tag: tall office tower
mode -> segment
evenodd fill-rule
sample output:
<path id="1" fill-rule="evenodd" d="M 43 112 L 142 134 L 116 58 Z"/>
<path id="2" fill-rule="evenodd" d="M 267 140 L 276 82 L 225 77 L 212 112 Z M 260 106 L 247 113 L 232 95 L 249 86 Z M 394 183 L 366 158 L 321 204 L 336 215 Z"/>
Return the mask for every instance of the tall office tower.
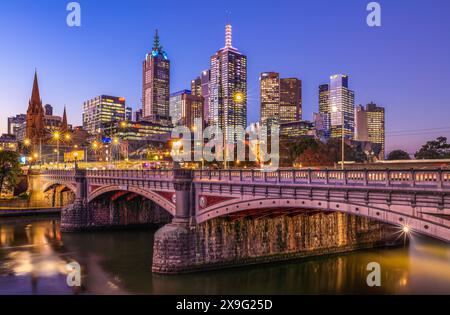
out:
<path id="1" fill-rule="evenodd" d="M 26 138 L 30 140 L 35 147 L 43 139 L 45 135 L 44 114 L 44 110 L 42 105 L 42 101 L 40 97 L 38 82 L 37 72 L 35 72 L 32 94 L 27 112 L 26 125 Z"/>
<path id="2" fill-rule="evenodd" d="M 170 101 L 170 109 L 172 121 L 173 125 L 184 126 L 188 127 L 192 130 L 196 128 L 204 128 L 203 114 L 203 110 L 204 100 L 202 96 L 194 95 L 191 91 L 187 90 L 183 90 L 178 92 L 171 94 Z M 196 125 L 196 119 L 200 119 L 202 122 L 201 126 Z"/>
<path id="3" fill-rule="evenodd" d="M 181 125 L 182 111 L 182 98 L 184 94 L 189 94 L 193 93 L 189 90 L 183 90 L 171 94 L 170 97 L 170 115 L 172 124 L 175 126 Z"/>
<path id="4" fill-rule="evenodd" d="M 316 118 L 320 121 L 320 127 L 323 132 L 324 139 L 328 139 L 331 135 L 331 114 L 330 101 L 329 84 L 324 84 L 319 86 L 319 115 L 321 115 Z"/>
<path id="5" fill-rule="evenodd" d="M 302 93 L 301 80 L 294 78 L 280 78 L 279 73 L 271 72 L 266 73 L 262 73 L 260 79 L 261 111 L 261 123 L 264 124 L 270 122 L 279 124 L 300 121 L 302 117 Z"/>
<path id="6" fill-rule="evenodd" d="M 160 120 L 169 120 L 170 77 L 170 62 L 166 53 L 160 43 L 158 32 L 158 30 L 156 30 L 152 52 L 146 55 L 145 61 L 143 63 L 143 113 L 144 119 L 157 122 Z"/>
<path id="7" fill-rule="evenodd" d="M 261 73 L 260 80 L 260 87 L 261 107 L 261 111 L 260 115 L 261 119 L 261 124 L 264 125 L 269 124 L 269 126 L 273 123 L 279 124 L 280 95 L 280 78 L 278 73 L 272 72 Z"/>
<path id="8" fill-rule="evenodd" d="M 102 95 L 85 102 L 83 106 L 83 128 L 92 135 L 103 132 L 106 124 L 116 121 L 126 121 L 126 112 L 125 99 L 126 98 Z"/>
<path id="9" fill-rule="evenodd" d="M 331 76 L 330 81 L 329 101 L 331 112 L 331 138 L 339 138 L 343 136 L 348 139 L 353 139 L 355 130 L 355 115 L 354 94 L 355 93 L 348 88 L 348 76 L 340 74 Z"/>
<path id="10" fill-rule="evenodd" d="M 281 78 L 280 81 L 280 108 L 279 113 L 280 119 L 280 123 L 286 123 L 291 122 L 298 121 L 302 120 L 302 81 L 296 78 Z"/>
<path id="11" fill-rule="evenodd" d="M 219 50 L 216 54 L 211 57 L 211 67 L 209 105 L 209 125 L 217 126 L 221 128 L 224 135 L 224 142 L 233 143 L 237 140 L 244 140 L 233 136 L 232 129 L 240 126 L 245 130 L 247 123 L 247 57 L 239 52 L 237 49 L 232 46 L 232 26 L 228 23 L 226 26 L 225 47 Z"/>
<path id="12" fill-rule="evenodd" d="M 202 90 L 201 79 L 202 78 L 198 77 L 197 78 L 191 81 L 191 91 L 192 95 L 201 96 L 202 96 Z"/>
<path id="13" fill-rule="evenodd" d="M 209 119 L 209 111 L 210 77 L 210 70 L 204 70 L 199 77 L 198 77 L 194 80 L 191 81 L 191 90 L 193 95 L 197 96 L 201 96 L 204 98 L 203 111 L 205 124 Z"/>
<path id="14" fill-rule="evenodd" d="M 377 144 L 381 145 L 381 151 L 378 158 L 382 160 L 385 158 L 385 109 L 382 107 L 378 107 L 374 102 L 367 104 L 365 108 L 361 105 L 356 107 L 356 112 L 355 116 L 356 120 L 356 140 L 361 141 L 368 141 Z"/>
<path id="15" fill-rule="evenodd" d="M 45 116 L 53 116 L 53 108 L 50 104 L 46 104 L 44 107 Z"/>

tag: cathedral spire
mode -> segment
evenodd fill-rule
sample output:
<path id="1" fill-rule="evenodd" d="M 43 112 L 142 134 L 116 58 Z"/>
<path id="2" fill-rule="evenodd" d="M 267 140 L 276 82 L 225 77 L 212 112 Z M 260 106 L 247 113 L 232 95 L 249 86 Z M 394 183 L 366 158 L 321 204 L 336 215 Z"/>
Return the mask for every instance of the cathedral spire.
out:
<path id="1" fill-rule="evenodd" d="M 68 132 L 68 126 L 67 117 L 66 106 L 64 106 L 64 108 L 63 117 L 61 127 L 61 132 L 65 133 Z"/>
<path id="2" fill-rule="evenodd" d="M 39 91 L 38 79 L 37 70 L 35 70 L 34 80 L 32 94 L 31 99 L 31 103 L 36 104 L 41 104 L 40 92 Z"/>

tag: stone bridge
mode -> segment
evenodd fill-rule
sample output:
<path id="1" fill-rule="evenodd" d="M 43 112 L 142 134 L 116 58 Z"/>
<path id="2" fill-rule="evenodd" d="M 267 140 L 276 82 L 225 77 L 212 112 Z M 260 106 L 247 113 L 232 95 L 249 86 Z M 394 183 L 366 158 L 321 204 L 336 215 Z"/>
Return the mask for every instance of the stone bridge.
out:
<path id="1" fill-rule="evenodd" d="M 230 254 L 229 264 L 239 261 L 254 263 L 258 262 L 257 256 L 272 257 L 276 253 L 299 258 L 298 242 L 309 251 L 315 246 L 308 247 L 305 241 L 319 244 L 318 248 L 327 249 L 322 246 L 324 235 L 338 239 L 339 233 L 347 235 L 334 245 L 347 243 L 346 238 L 351 234 L 358 244 L 361 237 L 361 231 L 342 230 L 342 220 L 349 218 L 365 218 L 357 224 L 363 226 L 367 221 L 387 223 L 398 228 L 400 232 L 405 225 L 413 232 L 450 242 L 450 170 L 300 170 L 284 169 L 272 172 L 263 172 L 256 170 L 188 170 L 184 169 L 166 170 L 49 170 L 31 174 L 31 191 L 39 194 L 56 185 L 64 186 L 75 193 L 75 202 L 64 210 L 62 216 L 62 230 L 73 231 L 95 228 L 97 223 L 92 221 L 93 203 L 106 194 L 110 200 L 126 195 L 138 196 L 149 200 L 173 218 L 172 222 L 159 230 L 155 237 L 154 271 L 164 273 L 181 272 L 199 269 L 203 266 L 217 266 L 225 263 L 210 255 L 202 261 L 197 257 L 204 255 L 205 247 L 213 243 L 221 248 L 230 242 L 222 230 L 232 228 L 234 251 L 240 252 L 239 246 L 248 248 L 246 253 Z M 300 237 L 301 232 L 295 225 L 295 217 L 306 215 L 319 215 L 318 219 L 324 226 L 318 229 L 317 234 Z M 254 252 L 250 243 L 256 237 L 254 233 L 273 234 L 278 240 L 276 244 L 263 245 L 264 255 Z M 336 223 L 336 231 L 327 230 L 327 213 Z M 266 225 L 266 232 L 258 232 L 258 226 L 250 225 L 258 220 Z M 314 224 L 304 217 L 302 225 Z M 202 242 L 202 252 L 198 254 L 199 238 Z M 172 260 L 176 256 L 190 262 L 180 263 L 180 259 Z M 114 215 L 109 215 L 106 220 L 112 222 Z M 243 245 L 235 245 L 239 241 L 246 241 Z M 277 218 L 286 218 L 280 224 Z M 167 252 L 176 248 L 175 252 Z"/>

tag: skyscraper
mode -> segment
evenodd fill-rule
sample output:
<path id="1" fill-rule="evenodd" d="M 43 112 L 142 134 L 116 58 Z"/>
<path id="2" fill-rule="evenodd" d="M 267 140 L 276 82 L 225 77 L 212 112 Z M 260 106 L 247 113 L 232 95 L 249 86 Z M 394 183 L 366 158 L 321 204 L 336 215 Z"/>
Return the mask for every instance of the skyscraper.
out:
<path id="1" fill-rule="evenodd" d="M 361 141 L 368 141 L 377 144 L 381 145 L 381 151 L 378 157 L 379 159 L 383 160 L 385 156 L 385 109 L 376 105 L 373 101 L 372 103 L 366 105 L 366 107 L 361 106 L 357 106 L 355 115 L 356 119 L 356 140 Z"/>
<path id="2" fill-rule="evenodd" d="M 330 76 L 329 104 L 331 112 L 330 118 L 331 122 L 331 137 L 335 139 L 343 136 L 348 139 L 353 139 L 355 130 L 355 115 L 354 94 L 355 93 L 348 88 L 348 76 L 340 74 Z"/>
<path id="3" fill-rule="evenodd" d="M 261 108 L 261 123 L 265 124 L 266 122 L 281 123 L 287 123 L 301 120 L 302 116 L 302 97 L 301 80 L 294 78 L 280 78 L 279 73 L 271 72 L 261 73 L 260 82 Z"/>
<path id="4" fill-rule="evenodd" d="M 187 90 L 183 90 L 178 92 L 171 94 L 170 102 L 171 108 L 170 110 L 173 124 L 174 125 L 186 126 L 192 130 L 195 128 L 204 128 L 203 114 L 203 110 L 204 100 L 202 96 L 194 95 L 191 91 Z M 201 126 L 196 125 L 196 119 L 200 119 L 202 122 Z"/>
<path id="5" fill-rule="evenodd" d="M 224 135 L 224 141 L 231 143 L 235 142 L 238 138 L 232 136 L 232 129 L 240 126 L 245 130 L 247 123 L 247 57 L 238 51 L 232 44 L 232 26 L 228 23 L 226 26 L 225 47 L 221 49 L 211 57 L 211 67 L 209 105 L 209 124 L 220 127 Z"/>
<path id="6" fill-rule="evenodd" d="M 319 128 L 322 132 L 322 136 L 323 136 L 325 140 L 329 138 L 331 134 L 331 118 L 330 97 L 329 84 L 324 84 L 319 86 L 319 112 L 317 117 L 316 115 L 315 123 L 320 124 Z"/>
<path id="7" fill-rule="evenodd" d="M 32 94 L 29 104 L 27 112 L 26 125 L 26 138 L 29 139 L 34 146 L 40 143 L 40 141 L 44 138 L 45 134 L 44 116 L 44 110 L 42 105 L 42 101 L 40 97 L 37 72 L 35 72 Z"/>
<path id="8" fill-rule="evenodd" d="M 201 79 L 202 78 L 198 77 L 197 78 L 191 81 L 191 89 L 192 95 L 201 96 L 202 94 L 202 88 Z"/>
<path id="9" fill-rule="evenodd" d="M 205 123 L 209 121 L 209 106 L 210 84 L 210 77 L 211 71 L 209 70 L 204 70 L 201 74 L 201 75 L 191 82 L 191 90 L 193 95 L 198 96 L 202 96 L 204 100 L 203 108 L 203 112 L 204 118 Z"/>
<path id="10" fill-rule="evenodd" d="M 280 96 L 280 78 L 278 73 L 272 72 L 261 73 L 260 80 L 260 86 L 261 108 L 261 124 L 263 125 L 275 123 L 278 124 L 279 122 Z"/>
<path id="11" fill-rule="evenodd" d="M 83 128 L 91 134 L 101 133 L 104 129 L 105 125 L 111 122 L 120 122 L 126 120 L 126 113 L 125 98 L 102 95 L 85 102 L 83 106 Z"/>
<path id="12" fill-rule="evenodd" d="M 159 40 L 158 30 L 156 30 L 152 52 L 146 55 L 145 61 L 143 63 L 143 113 L 144 119 L 153 121 L 164 120 L 169 120 L 170 77 L 170 61 Z"/>
<path id="13" fill-rule="evenodd" d="M 280 123 L 285 123 L 302 120 L 302 81 L 296 78 L 281 78 L 280 81 L 280 110 L 279 108 Z"/>

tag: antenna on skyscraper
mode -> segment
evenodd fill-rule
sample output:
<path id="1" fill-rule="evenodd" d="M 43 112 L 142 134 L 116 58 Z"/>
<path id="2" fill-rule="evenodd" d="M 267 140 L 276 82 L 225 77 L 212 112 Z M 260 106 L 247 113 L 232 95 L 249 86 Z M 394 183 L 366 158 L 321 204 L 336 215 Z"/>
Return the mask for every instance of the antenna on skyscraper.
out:
<path id="1" fill-rule="evenodd" d="M 226 23 L 228 26 L 231 22 L 231 11 L 225 11 L 226 15 Z"/>
<path id="2" fill-rule="evenodd" d="M 226 31 L 225 40 L 225 47 L 227 48 L 231 48 L 232 46 L 232 28 L 230 20 L 231 13 L 230 11 L 226 11 L 227 15 Z"/>

